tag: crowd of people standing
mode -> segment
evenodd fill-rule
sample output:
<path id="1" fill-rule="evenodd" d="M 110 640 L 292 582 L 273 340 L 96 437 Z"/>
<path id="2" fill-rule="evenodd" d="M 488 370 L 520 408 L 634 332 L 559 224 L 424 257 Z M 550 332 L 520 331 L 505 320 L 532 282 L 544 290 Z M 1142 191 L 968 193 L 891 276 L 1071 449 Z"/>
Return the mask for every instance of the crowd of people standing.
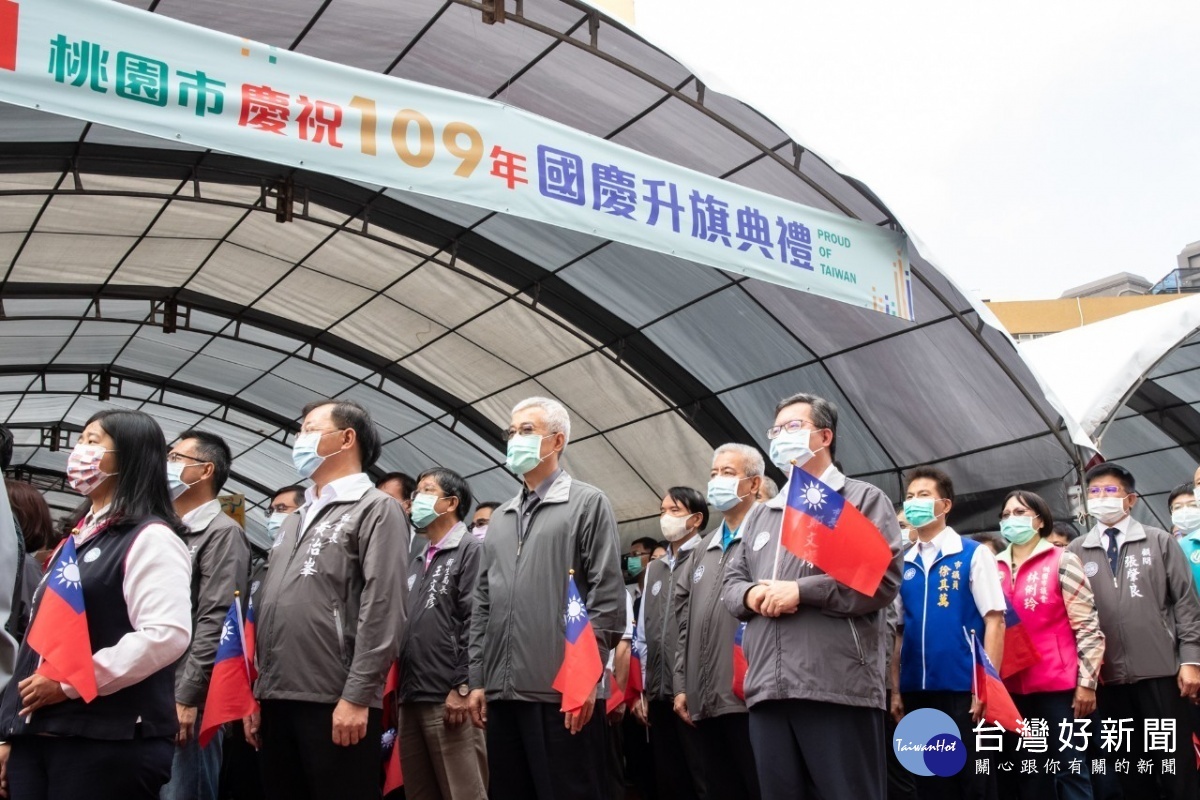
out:
<path id="1" fill-rule="evenodd" d="M 177 800 L 381 798 L 392 748 L 399 754 L 404 795 L 414 800 L 563 798 L 981 798 L 1197 797 L 1195 702 L 1200 691 L 1200 473 L 1168 499 L 1175 531 L 1164 531 L 1133 519 L 1137 478 L 1119 464 L 1100 463 L 1083 477 L 1092 529 L 1079 536 L 1035 493 L 1014 489 L 997 510 L 999 539 L 959 535 L 948 523 L 956 501 L 952 476 L 932 465 L 907 472 L 899 506 L 877 486 L 843 475 L 837 460 L 838 409 L 817 395 L 783 397 L 765 426 L 770 459 L 791 480 L 777 492 L 758 448 L 733 442 L 714 449 L 707 487 L 671 486 L 660 499 L 660 539 L 639 539 L 624 553 L 606 494 L 563 469 L 572 421 L 560 402 L 536 396 L 516 404 L 506 430 L 507 466 L 522 483 L 510 500 L 479 502 L 465 477 L 435 464 L 416 477 L 393 473 L 370 479 L 382 445 L 367 408 L 345 399 L 315 401 L 303 409 L 292 456 L 299 483 L 278 489 L 267 506 L 270 552 L 257 553 L 218 499 L 233 463 L 228 444 L 204 430 L 185 431 L 169 444 L 151 416 L 131 410 L 104 410 L 88 421 L 68 461 L 67 481 L 87 502 L 57 548 L 44 502 L 10 482 L 13 515 L 0 508 L 0 551 L 12 540 L 15 557 L 0 552 L 0 613 L 11 604 L 4 636 L 13 650 L 0 703 L 0 795 L 23 800 L 93 797 Z M 872 593 L 852 588 L 781 544 L 798 480 L 859 511 L 890 554 Z M 207 738 L 199 735 L 218 649 L 231 634 L 225 615 L 235 597 L 253 624 L 254 710 Z M 891 743 L 906 714 L 933 708 L 952 720 L 967 750 L 964 768 L 948 778 L 913 774 L 898 763 Z M 45 629 L 64 604 L 85 615 L 94 685 L 48 668 Z M 1001 749 L 982 747 L 989 702 L 978 687 L 976 637 L 1027 723 L 1024 736 L 1005 735 Z M 1030 746 L 1046 728 L 1051 741 L 1090 724 L 1093 737 L 1071 751 L 1080 767 L 1011 770 L 1003 765 L 1049 758 Z M 599 672 L 577 705 L 566 705 L 564 653 L 581 639 L 595 648 Z M 1123 751 L 1099 750 L 1099 728 L 1123 719 L 1138 723 Z M 31 542 L 4 528 L 9 516 L 42 538 Z M 1120 770 L 1120 758 L 1157 768 Z"/>

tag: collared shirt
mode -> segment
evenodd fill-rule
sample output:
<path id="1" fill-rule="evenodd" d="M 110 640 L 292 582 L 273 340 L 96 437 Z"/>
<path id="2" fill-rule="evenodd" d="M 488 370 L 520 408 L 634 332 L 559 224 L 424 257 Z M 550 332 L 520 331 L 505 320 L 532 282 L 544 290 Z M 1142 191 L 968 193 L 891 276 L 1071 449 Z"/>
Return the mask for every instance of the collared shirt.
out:
<path id="1" fill-rule="evenodd" d="M 186 649 L 192 634 L 191 606 L 189 602 L 178 603 L 180 588 L 189 586 L 192 566 L 188 550 L 174 530 L 158 523 L 147 527 L 131 545 L 126 558 L 122 589 L 133 630 L 123 636 L 113 645 L 94 652 L 92 658 L 99 695 L 109 695 L 135 684 L 175 662 Z M 93 538 L 103 530 L 110 507 L 106 506 L 95 514 L 88 513 L 74 536 L 76 547 Z M 80 697 L 75 689 L 65 682 L 62 687 L 65 694 L 72 699 Z"/>
<path id="2" fill-rule="evenodd" d="M 989 547 L 981 544 L 975 551 L 975 556 L 970 560 L 969 587 L 979 613 L 983 617 L 992 612 L 1004 613 L 1007 607 L 995 556 Z M 918 540 L 917 546 L 905 552 L 904 561 L 911 563 L 920 558 L 927 572 L 944 548 L 951 552 L 962 552 L 961 536 L 950 525 L 946 527 L 928 543 Z M 903 619 L 903 603 L 898 593 L 896 602 Z"/>
<path id="3" fill-rule="evenodd" d="M 678 554 L 689 550 L 695 547 L 702 538 L 702 534 L 699 531 L 676 550 L 674 544 L 668 544 L 667 551 L 663 558 L 669 569 L 673 571 L 678 559 Z"/>
<path id="4" fill-rule="evenodd" d="M 324 507 L 335 501 L 357 502 L 374 486 L 369 477 L 364 473 L 355 473 L 332 481 L 325 485 L 318 497 L 314 486 L 307 487 L 305 494 L 305 503 L 298 511 L 301 516 L 299 535 L 304 535 L 310 521 L 316 518 Z"/>
<path id="5" fill-rule="evenodd" d="M 545 499 L 554 483 L 562 473 L 562 469 L 558 468 L 531 491 L 527 486 L 523 486 L 520 505 L 518 510 L 519 516 L 519 528 L 520 538 L 523 539 L 532 513 Z"/>
<path id="6" fill-rule="evenodd" d="M 1103 547 L 1107 549 L 1109 536 L 1107 532 L 1108 528 L 1115 528 L 1118 532 L 1116 539 L 1116 545 L 1118 550 L 1123 546 L 1132 518 L 1131 514 L 1127 514 L 1123 519 L 1112 525 L 1103 525 L 1100 533 L 1101 543 Z"/>
<path id="7" fill-rule="evenodd" d="M 221 500 L 213 499 L 187 512 L 181 519 L 184 525 L 193 533 L 199 533 L 205 530 L 222 511 Z"/>

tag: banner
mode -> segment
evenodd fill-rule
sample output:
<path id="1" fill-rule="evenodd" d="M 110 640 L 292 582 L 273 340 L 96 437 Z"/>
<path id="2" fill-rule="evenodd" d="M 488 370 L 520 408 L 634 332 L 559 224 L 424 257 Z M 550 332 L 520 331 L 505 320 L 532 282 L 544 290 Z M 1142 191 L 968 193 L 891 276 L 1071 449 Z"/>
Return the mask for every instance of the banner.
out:
<path id="1" fill-rule="evenodd" d="M 2 101 L 212 149 L 481 207 L 644 248 L 908 319 L 913 319 L 906 238 L 900 233 L 814 209 L 690 170 L 496 102 L 329 62 L 205 29 L 107 0 L 0 0 L 0 97 Z"/>

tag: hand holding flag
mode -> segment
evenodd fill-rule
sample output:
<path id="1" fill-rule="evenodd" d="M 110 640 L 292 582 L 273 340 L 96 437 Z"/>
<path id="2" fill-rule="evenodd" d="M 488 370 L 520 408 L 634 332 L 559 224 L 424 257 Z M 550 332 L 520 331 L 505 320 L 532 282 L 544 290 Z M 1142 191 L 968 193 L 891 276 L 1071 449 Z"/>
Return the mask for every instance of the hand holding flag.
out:
<path id="1" fill-rule="evenodd" d="M 838 581 L 865 595 L 874 595 L 893 558 L 890 546 L 876 526 L 836 491 L 813 476 L 793 467 L 788 485 L 788 493 L 777 550 L 780 545 L 799 558 L 808 561 Z"/>
<path id="2" fill-rule="evenodd" d="M 41 656 L 42 661 L 36 672 L 52 681 L 71 685 L 85 702 L 91 702 L 98 694 L 92 657 L 92 649 L 75 543 L 73 536 L 67 536 L 47 577 L 34 617 L 27 634 L 27 640 L 31 648 Z"/>
<path id="3" fill-rule="evenodd" d="M 1003 728 L 1018 735 L 1022 735 L 1025 727 L 1024 719 L 985 651 L 974 630 L 967 636 L 973 655 L 973 691 L 975 698 L 984 705 L 984 720 L 999 725 Z"/>
<path id="4" fill-rule="evenodd" d="M 565 614 L 565 637 L 563 661 L 551 687 L 563 694 L 560 711 L 573 715 L 580 711 L 594 696 L 597 685 L 605 671 L 599 655 L 598 645 L 583 598 L 579 592 L 574 579 L 574 570 L 570 570 L 568 581 Z M 579 727 L 586 723 L 585 719 L 579 723 Z"/>
<path id="5" fill-rule="evenodd" d="M 200 747 L 205 747 L 222 724 L 242 719 L 259 710 L 252 693 L 250 669 L 246 654 L 245 632 L 242 624 L 239 593 L 235 592 L 235 598 L 225 618 L 210 680 L 198 740 Z"/>
<path id="6" fill-rule="evenodd" d="M 1020 617 L 1010 599 L 1006 598 L 1004 645 L 1003 655 L 1000 671 L 1001 678 L 1005 679 L 1041 661 L 1041 656 L 1033 642 L 1027 628 L 1022 625 Z"/>

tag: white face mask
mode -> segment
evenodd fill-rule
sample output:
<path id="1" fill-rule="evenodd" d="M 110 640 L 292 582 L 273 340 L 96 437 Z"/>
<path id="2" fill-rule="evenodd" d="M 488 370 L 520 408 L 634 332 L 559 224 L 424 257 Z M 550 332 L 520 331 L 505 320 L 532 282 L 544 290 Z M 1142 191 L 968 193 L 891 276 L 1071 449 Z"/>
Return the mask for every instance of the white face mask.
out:
<path id="1" fill-rule="evenodd" d="M 1128 513 L 1125 508 L 1124 497 L 1102 497 L 1087 499 L 1087 513 L 1103 525 L 1112 525 L 1124 518 Z"/>
<path id="2" fill-rule="evenodd" d="M 685 537 L 689 532 L 687 526 L 687 520 L 690 519 L 691 515 L 680 517 L 667 514 L 663 514 L 660 518 L 660 526 L 664 539 L 669 542 L 675 542 Z"/>
<path id="3" fill-rule="evenodd" d="M 1200 508 L 1193 506 L 1184 506 L 1173 512 L 1171 518 L 1173 526 L 1179 530 L 1186 533 L 1190 533 L 1200 528 Z"/>
<path id="4" fill-rule="evenodd" d="M 802 429 L 794 433 L 784 431 L 776 438 L 771 441 L 769 451 L 771 460 L 786 475 L 790 475 L 792 466 L 802 467 L 818 452 L 825 448 L 821 446 L 815 450 L 811 449 L 811 429 Z"/>

